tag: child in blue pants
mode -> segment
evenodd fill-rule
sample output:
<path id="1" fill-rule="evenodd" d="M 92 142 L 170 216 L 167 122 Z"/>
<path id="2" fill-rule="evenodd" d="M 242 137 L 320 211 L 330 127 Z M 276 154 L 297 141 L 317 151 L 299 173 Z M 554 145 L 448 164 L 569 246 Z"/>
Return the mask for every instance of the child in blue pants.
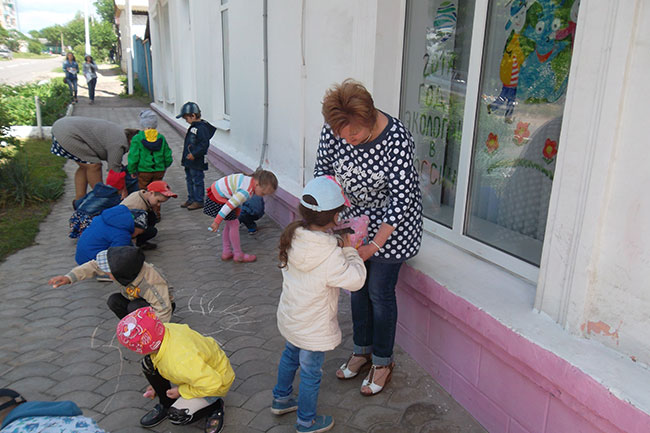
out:
<path id="1" fill-rule="evenodd" d="M 280 415 L 297 410 L 296 432 L 326 432 L 333 427 L 334 421 L 331 416 L 317 415 L 317 403 L 325 351 L 332 350 L 341 343 L 341 334 L 337 318 L 338 297 L 340 288 L 352 291 L 360 290 L 365 282 L 366 268 L 356 249 L 351 247 L 346 234 L 342 241 L 328 231 L 336 225 L 338 215 L 348 203 L 339 184 L 329 176 L 313 178 L 305 187 L 299 207 L 302 220 L 291 223 L 281 235 L 279 256 L 283 277 L 283 286 L 277 313 L 278 330 L 287 340 L 278 368 L 278 379 L 273 391 L 272 414 Z M 300 387 L 297 401 L 292 395 L 294 376 L 300 368 Z"/>

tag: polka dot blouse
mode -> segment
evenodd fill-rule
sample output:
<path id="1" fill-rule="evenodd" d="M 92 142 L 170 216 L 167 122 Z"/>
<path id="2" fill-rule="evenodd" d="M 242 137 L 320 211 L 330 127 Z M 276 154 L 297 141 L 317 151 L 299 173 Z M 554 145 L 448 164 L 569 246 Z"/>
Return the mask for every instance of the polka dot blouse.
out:
<path id="1" fill-rule="evenodd" d="M 326 123 L 322 129 L 314 172 L 314 176 L 334 175 L 343 187 L 352 205 L 342 216 L 347 218 L 366 214 L 370 219 L 369 238 L 372 239 L 383 222 L 396 228 L 382 249 L 374 255 L 373 260 L 387 262 L 401 262 L 416 255 L 419 250 L 422 234 L 422 210 L 421 195 L 416 171 L 413 164 L 414 150 L 414 142 L 410 133 L 399 120 L 384 113 L 388 119 L 388 124 L 379 136 L 373 141 L 355 146 L 336 136 Z"/>

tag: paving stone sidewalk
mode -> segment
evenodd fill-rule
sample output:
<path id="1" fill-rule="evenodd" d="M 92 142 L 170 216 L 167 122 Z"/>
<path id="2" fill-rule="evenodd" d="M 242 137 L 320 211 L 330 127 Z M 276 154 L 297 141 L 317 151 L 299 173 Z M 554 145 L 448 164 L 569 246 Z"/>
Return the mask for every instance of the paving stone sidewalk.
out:
<path id="1" fill-rule="evenodd" d="M 42 224 L 35 245 L 12 255 L 0 267 L 0 387 L 11 387 L 21 392 L 30 400 L 73 400 L 107 432 L 146 432 L 137 422 L 155 403 L 141 396 L 147 384 L 140 370 L 139 356 L 120 346 L 114 336 L 117 319 L 106 305 L 106 298 L 116 291 L 111 283 L 87 281 L 55 289 L 45 284 L 50 277 L 68 272 L 74 265 L 75 242 L 67 237 L 74 188 L 72 178 L 76 165 L 69 161 L 65 168 L 68 174 L 65 194 Z M 172 147 L 175 161 L 164 178 L 180 196 L 163 205 L 156 250 L 146 252 L 147 260 L 162 269 L 175 288 L 177 309 L 172 319 L 216 339 L 230 358 L 237 377 L 226 399 L 226 426 L 223 433 L 294 432 L 295 413 L 277 417 L 269 412 L 277 366 L 285 342 L 277 330 L 275 315 L 281 289 L 281 274 L 277 266 L 277 247 L 281 228 L 266 216 L 260 221 L 258 234 L 249 237 L 242 229 L 242 246 L 245 252 L 257 254 L 258 261 L 247 265 L 219 260 L 221 239 L 207 230 L 211 219 L 198 211 L 188 211 L 179 207 L 186 197 L 184 175 L 180 162 L 183 139 L 161 118 L 159 128 Z M 336 368 L 345 361 L 352 348 L 349 296 L 341 294 L 339 315 L 344 337 L 342 346 L 327 354 L 319 399 L 319 413 L 333 415 L 336 424 L 332 432 L 415 433 L 477 433 L 486 431 L 400 348 L 396 347 L 396 368 L 392 381 L 384 392 L 369 399 L 359 394 L 361 377 L 346 381 L 337 380 L 334 375 Z M 114 78 L 100 76 L 95 106 L 89 105 L 82 88 L 74 115 L 103 118 L 128 127 L 138 127 L 138 114 L 144 107 L 133 100 L 114 97 L 120 90 Z M 175 427 L 166 421 L 148 431 L 161 432 L 201 432 L 202 424 Z M 206 174 L 206 184 L 223 175 L 212 167 Z"/>

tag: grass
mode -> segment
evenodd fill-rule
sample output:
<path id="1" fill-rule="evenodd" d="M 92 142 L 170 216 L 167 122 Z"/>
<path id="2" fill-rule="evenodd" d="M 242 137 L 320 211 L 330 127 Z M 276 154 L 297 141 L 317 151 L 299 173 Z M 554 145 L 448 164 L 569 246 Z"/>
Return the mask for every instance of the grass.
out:
<path id="1" fill-rule="evenodd" d="M 119 78 L 122 83 L 123 89 L 122 93 L 120 93 L 119 97 L 124 99 L 125 98 L 130 98 L 135 99 L 141 102 L 147 106 L 153 100 L 144 90 L 137 79 L 134 78 L 133 89 L 133 94 L 129 95 L 128 93 L 128 80 L 125 75 L 121 75 Z"/>
<path id="2" fill-rule="evenodd" d="M 10 192 L 0 204 L 0 262 L 16 251 L 32 245 L 39 230 L 39 224 L 49 214 L 55 199 L 63 193 L 64 182 L 66 175 L 63 169 L 66 159 L 50 154 L 50 140 L 25 140 L 15 156 L 16 161 L 27 161 L 27 175 L 30 191 L 22 205 Z M 0 170 L 7 167 L 9 160 L 2 160 L 0 164 Z M 5 185 L 0 185 L 5 190 L 10 189 Z M 46 197 L 43 196 L 43 192 L 47 192 Z"/>
<path id="3" fill-rule="evenodd" d="M 47 54 L 36 54 L 28 52 L 27 53 L 19 52 L 14 52 L 13 54 L 13 58 L 16 59 L 46 59 L 54 57 L 53 55 Z"/>

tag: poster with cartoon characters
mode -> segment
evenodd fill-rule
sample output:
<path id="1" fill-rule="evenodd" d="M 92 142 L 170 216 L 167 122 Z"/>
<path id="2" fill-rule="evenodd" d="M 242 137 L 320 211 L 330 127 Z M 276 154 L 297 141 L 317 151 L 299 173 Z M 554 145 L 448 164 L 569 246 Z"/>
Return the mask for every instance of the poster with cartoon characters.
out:
<path id="1" fill-rule="evenodd" d="M 480 87 L 481 97 L 474 138 L 469 233 L 480 239 L 487 237 L 482 232 L 485 221 L 511 231 L 507 241 L 496 246 L 507 251 L 520 249 L 516 254 L 532 263 L 538 263 L 544 235 L 548 204 L 558 150 L 560 146 L 559 137 L 580 0 L 501 0 L 490 4 Z"/>

